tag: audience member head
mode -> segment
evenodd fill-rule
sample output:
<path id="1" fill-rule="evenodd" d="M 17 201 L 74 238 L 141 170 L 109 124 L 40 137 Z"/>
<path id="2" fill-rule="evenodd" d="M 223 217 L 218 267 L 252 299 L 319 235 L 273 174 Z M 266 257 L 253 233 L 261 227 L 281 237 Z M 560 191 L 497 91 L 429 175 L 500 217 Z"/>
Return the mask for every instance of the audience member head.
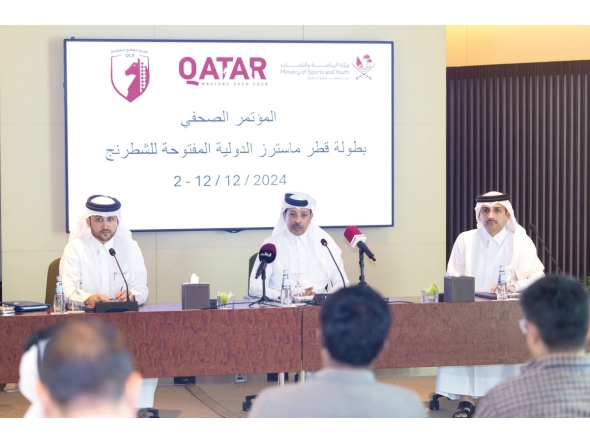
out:
<path id="1" fill-rule="evenodd" d="M 133 370 L 133 364 L 123 335 L 112 325 L 95 318 L 74 320 L 62 324 L 49 341 L 39 365 L 40 382 L 38 388 L 39 397 L 46 417 L 106 416 L 135 417 L 136 413 L 134 406 L 139 394 L 141 383 L 141 376 Z"/>
<path id="2" fill-rule="evenodd" d="M 525 290 L 520 299 L 520 303 L 526 320 L 527 345 L 534 358 L 550 353 L 583 351 L 587 340 L 589 323 L 589 296 L 585 288 L 575 279 L 561 275 L 551 275 L 537 281 Z"/>
<path id="3" fill-rule="evenodd" d="M 342 289 L 327 298 L 321 312 L 322 350 L 324 366 L 342 366 L 369 367 L 383 347 L 391 324 L 391 316 L 388 306 L 376 292 L 366 287 L 351 287 Z"/>

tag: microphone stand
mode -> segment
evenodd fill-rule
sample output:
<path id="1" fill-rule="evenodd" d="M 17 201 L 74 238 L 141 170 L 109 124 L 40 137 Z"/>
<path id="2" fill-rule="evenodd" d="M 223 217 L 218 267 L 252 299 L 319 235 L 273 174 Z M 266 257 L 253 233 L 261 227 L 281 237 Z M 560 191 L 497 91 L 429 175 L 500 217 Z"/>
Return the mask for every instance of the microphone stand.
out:
<path id="1" fill-rule="evenodd" d="M 359 252 L 359 259 L 360 273 L 358 286 L 361 287 L 366 287 L 370 288 L 369 284 L 365 282 L 364 269 L 364 251 L 362 248 L 358 248 Z"/>
<path id="2" fill-rule="evenodd" d="M 249 304 L 249 308 L 250 307 L 255 304 L 259 304 L 261 305 L 266 304 L 270 302 L 269 298 L 266 295 L 265 287 L 266 275 L 265 270 L 263 270 L 261 274 L 262 282 L 262 296 L 260 299 Z"/>
<path id="3" fill-rule="evenodd" d="M 529 227 L 531 230 L 541 242 L 545 250 L 548 254 L 551 260 L 552 260 L 556 267 L 559 274 L 563 274 L 563 272 L 560 268 L 555 259 L 539 234 L 536 227 L 532 224 L 530 224 Z"/>
<path id="4" fill-rule="evenodd" d="M 138 312 L 138 302 L 129 300 L 129 290 L 127 281 L 123 272 L 113 249 L 110 249 L 109 253 L 113 256 L 117 264 L 122 276 L 125 283 L 127 296 L 126 301 L 119 301 L 113 302 L 99 301 L 95 303 L 95 313 L 118 312 Z"/>

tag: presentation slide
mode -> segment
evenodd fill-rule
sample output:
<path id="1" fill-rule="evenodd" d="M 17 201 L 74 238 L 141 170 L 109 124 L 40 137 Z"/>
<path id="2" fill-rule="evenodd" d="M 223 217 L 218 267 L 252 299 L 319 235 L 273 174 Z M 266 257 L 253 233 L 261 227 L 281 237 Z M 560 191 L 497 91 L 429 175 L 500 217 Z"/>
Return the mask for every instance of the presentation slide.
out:
<path id="1" fill-rule="evenodd" d="M 67 202 L 67 232 L 73 227 L 89 195 L 107 194 L 121 200 L 124 223 L 133 231 L 237 229 L 272 228 L 280 213 L 280 203 L 286 192 L 305 192 L 318 200 L 314 221 L 323 227 L 368 226 L 393 226 L 393 42 L 371 42 L 87 40 L 71 39 L 64 40 L 65 69 Z"/>

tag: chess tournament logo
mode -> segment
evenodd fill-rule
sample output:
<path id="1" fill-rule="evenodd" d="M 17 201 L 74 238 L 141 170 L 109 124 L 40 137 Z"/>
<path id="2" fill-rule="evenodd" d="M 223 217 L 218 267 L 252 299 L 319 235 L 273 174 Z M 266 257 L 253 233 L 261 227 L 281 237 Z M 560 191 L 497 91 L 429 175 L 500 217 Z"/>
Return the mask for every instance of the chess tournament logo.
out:
<path id="1" fill-rule="evenodd" d="M 116 55 L 111 57 L 111 82 L 115 91 L 129 102 L 133 102 L 145 92 L 149 85 L 150 76 L 149 63 L 149 57 L 144 55 L 138 55 L 135 53 L 127 53 L 123 55 Z"/>

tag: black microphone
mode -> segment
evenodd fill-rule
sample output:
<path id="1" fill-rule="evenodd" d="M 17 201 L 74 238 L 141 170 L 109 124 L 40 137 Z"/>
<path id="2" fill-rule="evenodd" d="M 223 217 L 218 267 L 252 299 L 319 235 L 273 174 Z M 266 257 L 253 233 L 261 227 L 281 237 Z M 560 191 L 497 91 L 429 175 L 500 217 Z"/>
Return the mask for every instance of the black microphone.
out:
<path id="1" fill-rule="evenodd" d="M 538 239 L 539 239 L 547 252 L 551 260 L 552 260 L 560 274 L 564 274 L 560 268 L 555 259 L 541 237 L 537 230 L 537 227 L 532 223 L 530 223 L 529 226 L 531 232 L 536 234 Z"/>
<path id="2" fill-rule="evenodd" d="M 343 284 L 343 285 L 346 289 L 346 284 L 342 273 L 336 261 L 328 246 L 327 240 L 322 238 L 321 240 L 321 244 L 325 247 L 326 247 L 329 252 L 332 259 L 341 277 Z"/>
<path id="3" fill-rule="evenodd" d="M 114 257 L 117 263 L 119 269 L 124 280 L 127 292 L 127 301 L 97 301 L 95 304 L 95 313 L 118 312 L 125 312 L 129 311 L 136 312 L 138 311 L 138 302 L 129 300 L 129 292 L 128 283 L 123 273 L 120 265 L 116 257 L 116 253 L 114 249 L 110 247 L 109 254 Z"/>
<path id="4" fill-rule="evenodd" d="M 109 254 L 115 258 L 117 264 L 122 276 L 126 286 L 127 294 L 127 300 L 129 303 L 129 293 L 128 284 L 123 272 L 117 259 L 115 250 L 112 248 L 109 249 Z"/>
<path id="5" fill-rule="evenodd" d="M 359 229 L 355 226 L 350 226 L 345 230 L 344 235 L 345 237 L 352 247 L 357 247 L 367 255 L 368 257 L 374 261 L 376 260 L 373 254 L 368 247 L 364 242 L 366 238 Z"/>
<path id="6" fill-rule="evenodd" d="M 265 269 L 268 264 L 273 262 L 276 258 L 277 251 L 276 250 L 276 245 L 268 243 L 262 246 L 259 251 L 259 257 L 260 263 L 255 275 L 255 279 L 258 279 Z"/>

